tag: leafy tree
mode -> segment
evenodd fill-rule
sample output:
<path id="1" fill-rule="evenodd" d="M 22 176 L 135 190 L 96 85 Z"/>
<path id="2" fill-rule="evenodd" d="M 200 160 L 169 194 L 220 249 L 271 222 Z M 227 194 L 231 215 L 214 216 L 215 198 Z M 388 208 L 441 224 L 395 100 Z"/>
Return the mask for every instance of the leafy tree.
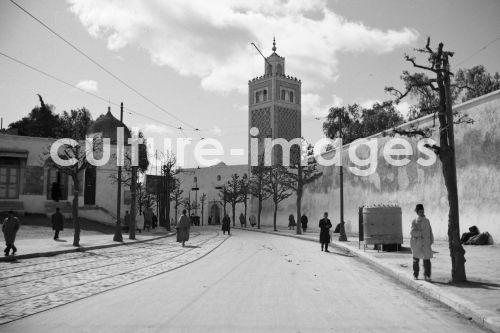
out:
<path id="1" fill-rule="evenodd" d="M 78 140 L 84 140 L 86 136 L 87 130 L 94 122 L 91 115 L 89 110 L 83 107 L 75 110 L 70 110 L 70 112 L 64 111 L 59 117 L 59 125 L 61 129 L 61 136 L 67 138 L 72 138 Z"/>
<path id="2" fill-rule="evenodd" d="M 420 53 L 425 53 L 428 57 L 429 66 L 418 65 L 414 57 L 406 55 L 405 60 L 411 63 L 415 67 L 432 73 L 436 77 L 431 79 L 423 79 L 421 74 L 412 75 L 408 74 L 405 82 L 415 82 L 409 86 L 405 84 L 406 89 L 402 92 L 392 87 L 387 87 L 386 90 L 394 94 L 397 102 L 412 93 L 415 87 L 427 86 L 427 88 L 437 93 L 438 97 L 437 113 L 439 121 L 439 146 L 430 147 L 436 152 L 442 164 L 443 175 L 448 194 L 449 213 L 448 218 L 448 238 L 452 269 L 451 273 L 453 282 L 461 282 L 466 280 L 464 250 L 460 240 L 459 217 L 459 209 L 455 155 L 454 128 L 454 117 L 452 108 L 453 100 L 449 58 L 453 56 L 453 52 L 445 51 L 441 42 L 436 51 L 430 47 L 430 38 L 428 38 L 425 48 L 416 50 Z M 410 135 L 427 133 L 420 129 L 408 131 L 395 131 L 402 135 Z"/>
<path id="3" fill-rule="evenodd" d="M 9 131 L 15 133 L 17 130 L 17 134 L 22 136 L 43 137 L 47 137 L 56 138 L 61 136 L 60 129 L 60 123 L 59 116 L 53 112 L 55 106 L 45 104 L 41 95 L 38 94 L 41 105 L 32 109 L 28 116 L 24 117 L 20 120 L 9 125 Z"/>
<path id="4" fill-rule="evenodd" d="M 268 193 L 273 201 L 274 205 L 274 209 L 273 220 L 274 231 L 277 231 L 277 227 L 276 223 L 278 206 L 280 202 L 291 196 L 290 187 L 291 178 L 287 168 L 281 165 L 275 165 L 267 168 L 267 176 L 265 180 L 264 187 L 264 191 Z"/>
<path id="5" fill-rule="evenodd" d="M 462 102 L 478 97 L 496 90 L 500 89 L 500 75 L 497 71 L 494 75 L 492 75 L 486 71 L 483 65 L 479 65 L 469 69 L 462 69 L 458 70 L 455 76 L 455 81 L 458 87 L 462 87 L 465 92 L 460 95 Z"/>
<path id="6" fill-rule="evenodd" d="M 340 129 L 342 132 L 343 143 L 347 144 L 359 138 L 363 138 L 375 134 L 403 123 L 403 118 L 400 112 L 395 109 L 392 100 L 380 103 L 376 103 L 370 108 L 363 108 L 357 104 L 349 105 L 346 107 L 334 107 L 330 109 L 326 120 L 323 125 L 323 130 L 325 135 L 330 138 L 337 138 Z M 342 117 L 342 128 L 340 128 L 339 121 L 339 117 Z"/>
<path id="7" fill-rule="evenodd" d="M 303 192 L 303 187 L 308 184 L 319 178 L 323 174 L 317 168 L 317 164 L 313 156 L 313 145 L 307 145 L 305 139 L 302 144 L 306 145 L 306 151 L 294 166 L 293 164 L 288 171 L 289 180 L 288 185 L 289 189 L 296 193 L 297 224 L 296 230 L 296 234 L 302 234 L 300 220 L 302 215 L 301 212 L 301 203 Z"/>

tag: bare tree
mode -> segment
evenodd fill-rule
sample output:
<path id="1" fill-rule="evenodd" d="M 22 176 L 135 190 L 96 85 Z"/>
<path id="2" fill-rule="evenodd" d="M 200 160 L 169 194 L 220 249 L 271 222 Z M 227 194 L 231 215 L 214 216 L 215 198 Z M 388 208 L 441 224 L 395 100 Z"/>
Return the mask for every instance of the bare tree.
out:
<path id="1" fill-rule="evenodd" d="M 323 173 L 317 170 L 317 164 L 313 156 L 313 146 L 308 144 L 304 139 L 303 143 L 305 146 L 305 153 L 301 153 L 301 158 L 297 159 L 297 163 L 291 166 L 288 172 L 289 179 L 287 184 L 290 190 L 296 193 L 297 224 L 296 230 L 296 234 L 302 234 L 300 219 L 301 219 L 301 203 L 304 186 L 318 179 Z"/>
<path id="2" fill-rule="evenodd" d="M 251 172 L 251 176 L 249 180 L 248 192 L 253 196 L 257 198 L 258 202 L 257 224 L 257 228 L 260 229 L 261 221 L 262 207 L 263 201 L 270 197 L 270 193 L 264 190 L 264 188 L 266 181 L 266 177 L 269 168 L 263 165 L 263 158 L 260 158 L 259 165 L 252 167 Z"/>
<path id="3" fill-rule="evenodd" d="M 235 221 L 236 211 L 235 213 L 236 204 L 242 201 L 242 197 L 241 180 L 238 174 L 234 173 L 224 186 L 220 190 L 220 195 L 224 202 L 224 212 L 226 215 L 225 204 L 230 203 L 232 208 L 233 228 L 235 225 Z"/>
<path id="4" fill-rule="evenodd" d="M 265 179 L 264 187 L 264 191 L 268 193 L 273 201 L 274 205 L 274 209 L 273 220 L 274 231 L 277 231 L 277 212 L 279 203 L 292 195 L 290 191 L 290 187 L 291 179 L 287 168 L 281 165 L 276 165 L 268 168 L 267 176 Z"/>
<path id="5" fill-rule="evenodd" d="M 80 189 L 80 184 L 78 180 L 80 174 L 88 168 L 93 167 L 89 162 L 87 158 L 91 154 L 95 154 L 101 151 L 102 144 L 102 140 L 97 137 L 93 139 L 91 147 L 82 143 L 76 141 L 68 142 L 60 147 L 53 157 L 48 155 L 48 152 L 44 154 L 45 164 L 47 166 L 55 169 L 71 177 L 73 184 L 72 218 L 74 225 L 74 235 L 73 246 L 79 247 L 80 235 L 80 222 L 78 216 L 78 200 Z"/>
<path id="6" fill-rule="evenodd" d="M 433 50 L 430 46 L 430 38 L 428 38 L 425 48 L 416 50 L 421 53 L 428 55 L 429 66 L 418 65 L 414 57 L 406 55 L 405 60 L 412 63 L 414 67 L 433 73 L 435 78 L 422 80 L 422 73 L 412 74 L 404 73 L 403 78 L 406 83 L 406 91 L 402 92 L 392 87 L 387 87 L 386 90 L 396 96 L 396 103 L 420 87 L 424 86 L 438 94 L 437 106 L 433 111 L 439 118 L 439 146 L 430 147 L 436 152 L 442 164 L 443 175 L 448 194 L 449 211 L 448 218 L 448 238 L 452 269 L 451 273 L 453 282 L 461 282 L 466 280 L 464 249 L 460 241 L 459 216 L 459 209 L 455 153 L 454 128 L 454 116 L 452 108 L 453 100 L 451 90 L 450 76 L 454 74 L 450 72 L 449 58 L 453 56 L 453 52 L 443 51 L 443 43 L 439 44 L 437 50 Z M 418 129 L 414 131 L 395 131 L 403 135 L 421 135 L 427 132 Z"/>
<path id="7" fill-rule="evenodd" d="M 172 192 L 171 193 L 170 197 L 174 204 L 175 216 L 175 223 L 177 223 L 178 215 L 178 207 L 182 205 L 183 200 L 182 199 L 182 195 L 184 192 L 180 187 L 180 182 L 178 179 L 174 179 L 173 184 L 174 184 L 174 188 Z"/>
<path id="8" fill-rule="evenodd" d="M 201 224 L 203 227 L 204 214 L 204 210 L 205 202 L 207 198 L 207 197 L 206 193 L 204 193 L 200 196 L 201 210 Z"/>

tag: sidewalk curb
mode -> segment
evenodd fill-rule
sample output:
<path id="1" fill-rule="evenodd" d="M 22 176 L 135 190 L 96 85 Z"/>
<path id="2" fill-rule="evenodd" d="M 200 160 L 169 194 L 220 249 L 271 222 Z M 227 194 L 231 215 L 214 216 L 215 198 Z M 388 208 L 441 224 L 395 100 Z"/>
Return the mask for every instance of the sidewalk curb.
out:
<path id="1" fill-rule="evenodd" d="M 32 253 L 21 255 L 17 255 L 5 257 L 0 257 L 0 262 L 10 262 L 15 261 L 21 259 L 26 259 L 42 257 L 49 257 L 57 255 L 70 253 L 77 252 L 84 252 L 98 249 L 111 248 L 111 247 L 124 246 L 135 244 L 148 242 L 164 238 L 173 236 L 177 233 L 171 232 L 165 235 L 153 238 L 142 240 L 138 240 L 134 242 L 117 242 L 110 244 L 99 245 L 93 246 L 84 246 L 76 247 L 72 249 L 52 251 L 46 252 Z"/>
<path id="2" fill-rule="evenodd" d="M 451 308 L 466 318 L 474 321 L 483 327 L 497 333 L 500 333 L 500 316 L 492 311 L 486 310 L 452 293 L 440 289 L 440 288 L 422 280 L 414 280 L 407 276 L 407 272 L 392 267 L 378 259 L 363 251 L 335 241 L 329 244 L 336 248 L 356 255 L 364 262 L 379 269 L 383 273 L 392 277 L 404 285 L 418 292 Z M 258 229 L 253 229 L 234 227 L 238 229 L 264 233 L 280 236 L 296 238 L 298 239 L 317 242 L 317 240 L 306 235 L 286 234 L 279 231 L 275 232 Z"/>

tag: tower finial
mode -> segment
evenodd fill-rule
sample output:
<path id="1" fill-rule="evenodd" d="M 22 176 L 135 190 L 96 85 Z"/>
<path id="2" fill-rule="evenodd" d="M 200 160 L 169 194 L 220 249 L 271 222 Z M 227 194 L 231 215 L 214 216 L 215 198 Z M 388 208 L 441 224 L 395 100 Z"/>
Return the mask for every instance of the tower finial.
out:
<path id="1" fill-rule="evenodd" d="M 274 52 L 278 49 L 276 47 L 275 36 L 273 36 L 273 44 L 272 51 Z"/>

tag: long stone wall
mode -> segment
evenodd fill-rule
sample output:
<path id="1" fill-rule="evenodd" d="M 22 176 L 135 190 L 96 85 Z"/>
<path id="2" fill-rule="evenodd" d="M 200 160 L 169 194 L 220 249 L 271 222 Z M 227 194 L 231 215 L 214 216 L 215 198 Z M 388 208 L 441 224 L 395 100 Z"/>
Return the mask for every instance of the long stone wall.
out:
<path id="1" fill-rule="evenodd" d="M 431 222 L 435 236 L 442 239 L 447 239 L 448 209 L 447 193 L 442 174 L 441 163 L 438 158 L 431 166 L 423 166 L 429 157 L 418 144 L 419 138 L 402 138 L 410 143 L 413 154 L 407 158 L 411 161 L 405 166 L 393 166 L 386 161 L 383 152 L 388 143 L 396 137 L 381 133 L 366 139 L 375 139 L 377 148 L 372 151 L 367 145 L 360 145 L 355 150 L 357 157 L 371 161 L 370 166 L 377 165 L 375 170 L 370 176 L 357 176 L 349 169 L 354 167 L 353 159 L 349 157 L 349 145 L 343 146 L 344 180 L 344 212 L 347 231 L 358 231 L 358 208 L 363 205 L 392 203 L 401 206 L 403 213 L 403 235 L 408 238 L 410 224 L 415 215 L 414 208 L 417 203 L 422 203 Z M 476 225 L 482 231 L 488 231 L 497 243 L 500 239 L 500 90 L 453 107 L 454 111 L 466 114 L 474 120 L 474 124 L 460 124 L 455 127 L 456 149 L 461 232 L 467 231 L 469 226 Z M 302 210 L 308 215 L 311 227 L 316 227 L 324 211 L 328 211 L 334 224 L 339 222 L 339 167 L 322 167 L 323 174 L 321 178 L 306 187 L 302 203 Z M 431 115 L 403 125 L 402 128 L 435 126 L 432 138 L 439 144 L 438 133 L 439 120 Z M 289 213 L 295 214 L 295 195 L 279 205 L 278 225 L 287 225 Z M 266 225 L 272 224 L 273 203 L 267 202 L 264 207 L 263 220 Z M 322 155 L 326 159 L 332 158 L 336 152 L 329 152 Z M 397 145 L 393 148 L 402 148 Z"/>

